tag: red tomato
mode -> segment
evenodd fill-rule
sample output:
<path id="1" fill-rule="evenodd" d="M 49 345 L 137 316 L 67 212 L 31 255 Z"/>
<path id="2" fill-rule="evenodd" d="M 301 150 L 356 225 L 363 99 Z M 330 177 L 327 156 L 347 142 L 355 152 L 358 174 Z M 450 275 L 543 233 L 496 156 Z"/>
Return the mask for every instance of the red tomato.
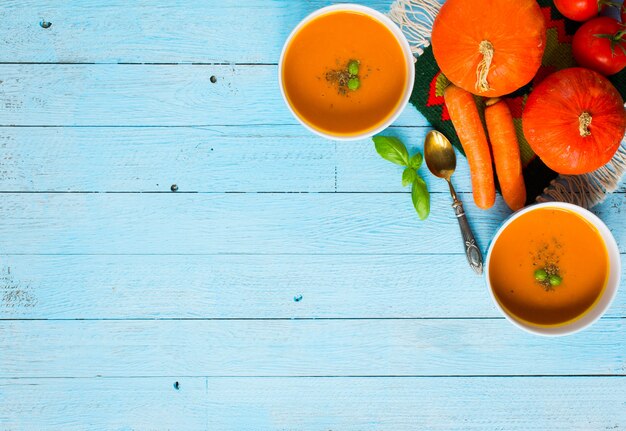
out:
<path id="1" fill-rule="evenodd" d="M 599 12 L 604 2 L 601 0 L 554 0 L 555 5 L 561 14 L 570 19 L 576 21 L 585 21 L 597 15 Z"/>
<path id="2" fill-rule="evenodd" d="M 626 65 L 626 28 L 620 24 L 617 20 L 609 17 L 600 17 L 591 20 L 583 24 L 577 31 L 574 36 L 572 45 L 573 55 L 576 61 L 579 65 L 596 71 L 604 75 L 612 75 L 622 70 Z"/>

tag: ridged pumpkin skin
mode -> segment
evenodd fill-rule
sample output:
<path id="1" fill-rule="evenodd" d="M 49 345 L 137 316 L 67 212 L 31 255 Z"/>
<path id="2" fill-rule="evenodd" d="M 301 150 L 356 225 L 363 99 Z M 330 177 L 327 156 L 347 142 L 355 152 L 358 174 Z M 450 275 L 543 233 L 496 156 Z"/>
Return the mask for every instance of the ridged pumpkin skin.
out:
<path id="1" fill-rule="evenodd" d="M 596 72 L 582 68 L 570 68 L 553 73 L 542 81 L 529 96 L 522 115 L 523 134 L 533 150 L 550 169 L 562 174 L 584 174 L 597 169 L 609 162 L 617 150 L 626 130 L 626 113 L 621 96 L 608 79 Z M 588 114 L 586 120 L 584 112 Z M 590 122 L 587 127 L 585 121 Z"/>
<path id="2" fill-rule="evenodd" d="M 495 97 L 511 93 L 529 83 L 539 69 L 546 44 L 546 24 L 540 8 L 535 0 L 447 0 L 441 8 L 434 22 L 431 40 L 435 58 L 444 75 L 457 86 L 480 96 Z M 493 49 L 493 57 L 486 75 L 486 87 L 479 88 L 476 69 L 485 57 L 479 50 L 482 41 L 489 41 Z"/>

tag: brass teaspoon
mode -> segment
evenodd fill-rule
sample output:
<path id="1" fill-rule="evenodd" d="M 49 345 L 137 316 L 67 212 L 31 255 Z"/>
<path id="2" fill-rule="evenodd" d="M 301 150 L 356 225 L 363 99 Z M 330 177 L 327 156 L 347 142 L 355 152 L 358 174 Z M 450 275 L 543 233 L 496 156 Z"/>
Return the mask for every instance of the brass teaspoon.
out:
<path id="1" fill-rule="evenodd" d="M 483 270 L 483 259 L 468 222 L 461 202 L 458 198 L 451 182 L 451 177 L 455 170 L 456 166 L 456 158 L 454 150 L 449 140 L 440 132 L 433 130 L 428 133 L 425 139 L 424 152 L 424 156 L 428 167 L 432 174 L 447 181 L 453 201 L 452 207 L 454 208 L 460 227 L 465 247 L 466 257 L 472 269 L 478 274 L 482 274 Z"/>

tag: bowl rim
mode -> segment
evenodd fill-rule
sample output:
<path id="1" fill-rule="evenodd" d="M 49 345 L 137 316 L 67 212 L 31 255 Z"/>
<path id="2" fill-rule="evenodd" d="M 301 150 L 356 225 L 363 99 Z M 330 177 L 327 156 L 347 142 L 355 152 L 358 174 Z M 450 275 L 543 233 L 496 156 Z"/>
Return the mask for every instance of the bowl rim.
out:
<path id="1" fill-rule="evenodd" d="M 312 132 L 319 136 L 329 139 L 341 141 L 353 141 L 371 137 L 379 133 L 388 127 L 399 117 L 406 107 L 413 90 L 415 77 L 415 70 L 414 66 L 415 58 L 411 50 L 409 43 L 401 29 L 386 15 L 372 8 L 358 4 L 350 3 L 341 3 L 320 8 L 314 11 L 301 20 L 290 33 L 284 43 L 281 52 L 278 65 L 278 81 L 281 95 L 289 110 L 299 123 Z M 377 127 L 355 135 L 337 135 L 321 131 L 306 123 L 296 112 L 289 102 L 286 95 L 282 75 L 283 64 L 287 48 L 299 30 L 314 19 L 328 12 L 349 11 L 362 13 L 381 23 L 392 33 L 402 49 L 407 64 L 407 84 L 403 95 L 393 114 Z"/>
<path id="2" fill-rule="evenodd" d="M 495 306 L 510 323 L 531 334 L 551 337 L 569 335 L 586 329 L 602 317 L 611 305 L 617 293 L 620 284 L 621 270 L 621 263 L 619 249 L 614 237 L 604 222 L 597 216 L 588 210 L 575 204 L 560 202 L 543 202 L 528 206 L 512 214 L 502 223 L 491 240 L 488 250 L 485 265 L 485 284 Z M 606 247 L 609 263 L 609 276 L 604 289 L 599 299 L 592 308 L 581 317 L 571 322 L 555 326 L 542 326 L 534 325 L 519 320 L 504 309 L 495 296 L 490 280 L 490 265 L 493 248 L 497 240 L 505 229 L 515 220 L 524 214 L 542 208 L 553 208 L 570 210 L 583 218 L 594 226 L 598 231 Z"/>

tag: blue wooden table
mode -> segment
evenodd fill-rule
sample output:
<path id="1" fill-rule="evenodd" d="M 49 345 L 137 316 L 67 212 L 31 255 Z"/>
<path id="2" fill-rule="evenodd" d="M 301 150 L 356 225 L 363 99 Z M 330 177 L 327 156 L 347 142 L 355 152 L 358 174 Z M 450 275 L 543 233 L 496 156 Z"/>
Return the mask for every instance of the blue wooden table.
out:
<path id="1" fill-rule="evenodd" d="M 378 158 L 370 141 L 347 143 L 324 140 L 309 133 L 290 116 L 277 87 L 277 58 L 287 34 L 306 14 L 329 3 L 325 0 L 127 1 L 4 0 L 0 12 L 0 430 L 558 430 L 609 430 L 626 428 L 626 292 L 625 285 L 605 317 L 585 332 L 555 340 L 525 334 L 503 319 L 492 304 L 485 285 L 468 267 L 445 183 L 423 172 L 433 196 L 430 219 L 420 223 L 400 182 L 401 169 Z M 481 212 L 472 202 L 467 164 L 461 158 L 455 179 L 482 250 L 509 212 L 499 196 L 494 209 Z M 594 210 L 612 229 L 622 251 L 622 268 L 626 268 L 625 183 Z M 388 132 L 403 139 L 412 150 L 420 148 L 429 124 L 410 106 Z M 385 12 L 391 0 L 368 0 L 361 2 Z"/>

